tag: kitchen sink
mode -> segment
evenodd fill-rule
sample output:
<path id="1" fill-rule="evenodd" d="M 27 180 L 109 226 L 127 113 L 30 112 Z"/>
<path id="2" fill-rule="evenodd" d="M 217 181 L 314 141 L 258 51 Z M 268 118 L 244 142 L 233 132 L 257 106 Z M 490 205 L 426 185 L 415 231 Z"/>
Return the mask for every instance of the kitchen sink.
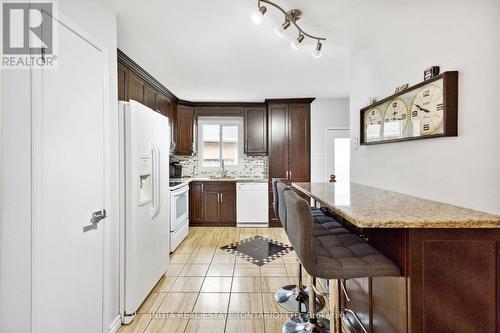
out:
<path id="1" fill-rule="evenodd" d="M 214 180 L 233 180 L 237 179 L 235 177 L 227 176 L 211 176 L 213 177 L 209 177 L 209 179 Z"/>

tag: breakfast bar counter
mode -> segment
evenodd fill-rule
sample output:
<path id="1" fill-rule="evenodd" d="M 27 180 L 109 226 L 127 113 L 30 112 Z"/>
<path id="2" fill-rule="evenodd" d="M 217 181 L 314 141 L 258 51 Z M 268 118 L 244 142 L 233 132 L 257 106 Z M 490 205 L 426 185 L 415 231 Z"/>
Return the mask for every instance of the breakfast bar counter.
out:
<path id="1" fill-rule="evenodd" d="M 353 183 L 292 183 L 293 187 L 317 201 L 356 226 L 360 228 L 500 228 L 500 216 L 430 200 L 359 184 Z"/>
<path id="2" fill-rule="evenodd" d="M 500 332 L 500 216 L 355 183 L 292 183 L 293 188 L 304 196 L 310 197 L 325 208 L 352 232 L 356 233 L 398 265 L 402 273 L 401 278 L 379 278 L 346 280 L 347 297 L 342 294 L 341 303 L 346 310 L 343 322 L 354 332 L 378 332 L 383 333 L 400 332 L 415 333 L 434 332 L 486 332 L 491 333 Z"/>

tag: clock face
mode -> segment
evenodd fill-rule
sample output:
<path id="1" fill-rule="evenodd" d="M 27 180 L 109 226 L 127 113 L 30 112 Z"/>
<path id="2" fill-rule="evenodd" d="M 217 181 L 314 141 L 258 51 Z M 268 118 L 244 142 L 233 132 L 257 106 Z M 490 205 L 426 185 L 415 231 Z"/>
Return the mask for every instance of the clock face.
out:
<path id="1" fill-rule="evenodd" d="M 420 135 L 431 135 L 443 130 L 442 128 L 444 116 L 443 97 L 443 90 L 435 84 L 429 84 L 418 91 L 413 100 L 411 107 L 411 118 L 415 128 L 414 129 L 415 134 Z"/>
<path id="2" fill-rule="evenodd" d="M 373 108 L 365 112 L 364 118 L 365 136 L 365 141 L 374 141 L 380 139 L 380 134 L 382 126 L 382 115 L 379 109 Z"/>
<path id="3" fill-rule="evenodd" d="M 395 98 L 389 102 L 386 108 L 384 115 L 384 138 L 393 137 L 402 137 L 408 123 L 409 113 L 408 107 L 404 100 L 400 98 Z"/>

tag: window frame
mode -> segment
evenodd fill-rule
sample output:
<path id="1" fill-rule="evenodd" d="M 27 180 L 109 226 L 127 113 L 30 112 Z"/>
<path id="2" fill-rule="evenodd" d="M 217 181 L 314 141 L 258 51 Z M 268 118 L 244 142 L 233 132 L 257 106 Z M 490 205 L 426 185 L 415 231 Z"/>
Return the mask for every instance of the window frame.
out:
<path id="1" fill-rule="evenodd" d="M 242 163 L 244 151 L 244 137 L 243 128 L 244 122 L 243 117 L 223 117 L 206 116 L 202 117 L 198 117 L 197 125 L 198 149 L 198 158 L 199 156 L 198 166 L 199 170 L 206 171 L 213 171 L 222 169 L 222 165 L 219 161 L 219 166 L 213 167 L 208 167 L 203 165 L 204 158 L 203 145 L 203 125 L 220 125 L 220 156 L 222 157 L 223 148 L 222 141 L 222 136 L 223 134 L 222 127 L 227 126 L 236 126 L 238 129 L 238 154 L 237 165 L 225 165 L 225 170 L 240 170 L 242 167 Z"/>

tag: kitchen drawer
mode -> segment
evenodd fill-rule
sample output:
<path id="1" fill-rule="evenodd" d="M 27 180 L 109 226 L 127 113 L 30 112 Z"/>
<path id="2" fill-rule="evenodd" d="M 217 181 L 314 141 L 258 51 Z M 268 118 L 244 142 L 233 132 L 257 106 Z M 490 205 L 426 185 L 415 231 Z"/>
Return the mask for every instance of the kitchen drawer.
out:
<path id="1" fill-rule="evenodd" d="M 235 182 L 233 181 L 205 181 L 207 182 L 203 182 L 203 190 L 206 191 L 231 191 L 231 190 L 235 191 Z"/>

